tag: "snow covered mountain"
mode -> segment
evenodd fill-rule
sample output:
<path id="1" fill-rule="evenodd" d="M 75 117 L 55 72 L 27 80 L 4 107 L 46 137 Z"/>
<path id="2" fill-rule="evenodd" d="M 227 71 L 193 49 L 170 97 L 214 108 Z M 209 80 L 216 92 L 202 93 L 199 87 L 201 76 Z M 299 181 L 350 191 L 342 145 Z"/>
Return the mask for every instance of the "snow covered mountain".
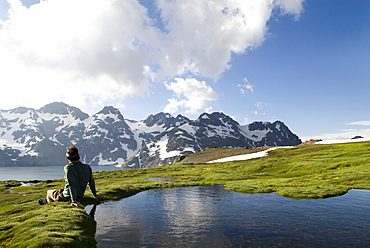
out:
<path id="1" fill-rule="evenodd" d="M 153 167 L 171 164 L 177 156 L 198 152 L 207 147 L 249 147 L 272 146 L 298 145 L 302 142 L 296 135 L 292 133 L 284 123 L 277 121 L 273 123 L 265 122 L 255 122 L 246 126 L 242 126 L 228 116 L 222 113 L 215 112 L 211 114 L 204 113 L 196 120 L 192 121 L 180 115 L 175 118 L 169 115 L 159 118 L 160 113 L 154 118 L 158 118 L 158 123 L 169 123 L 163 132 L 159 133 L 143 146 L 137 154 L 126 161 L 122 167 L 131 167 L 135 168 L 146 167 Z"/>
<path id="2" fill-rule="evenodd" d="M 201 114 L 197 120 L 191 120 L 181 115 L 174 117 L 170 114 L 160 113 L 153 115 L 142 121 L 133 121 L 124 118 L 118 109 L 111 107 L 105 107 L 99 112 L 91 116 L 74 107 L 56 101 L 37 110 L 23 107 L 10 110 L 0 110 L 0 166 L 35 165 L 62 165 L 66 163 L 64 152 L 69 145 L 74 144 L 79 148 L 81 157 L 84 162 L 93 165 L 113 165 L 131 168 L 152 167 L 162 165 L 171 164 L 177 156 L 197 152 L 207 147 L 248 147 L 294 145 L 300 144 L 301 140 L 287 128 L 285 124 L 279 121 L 272 123 L 255 122 L 244 127 L 223 113 Z"/>

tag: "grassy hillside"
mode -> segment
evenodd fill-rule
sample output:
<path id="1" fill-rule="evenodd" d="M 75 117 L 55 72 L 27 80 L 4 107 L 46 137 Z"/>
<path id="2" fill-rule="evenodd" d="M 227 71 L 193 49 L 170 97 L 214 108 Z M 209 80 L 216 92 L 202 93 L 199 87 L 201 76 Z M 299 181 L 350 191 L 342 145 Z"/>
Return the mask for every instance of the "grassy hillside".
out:
<path id="1" fill-rule="evenodd" d="M 303 198 L 322 198 L 340 195 L 351 189 L 370 189 L 370 142 L 305 146 L 288 149 L 280 149 L 269 152 L 269 156 L 251 160 L 209 164 L 181 164 L 145 169 L 99 172 L 94 174 L 99 193 L 106 195 L 111 200 L 117 200 L 147 189 L 222 184 L 228 189 L 248 193 L 261 193 L 276 192 L 284 197 Z M 67 203 L 54 203 L 43 206 L 38 206 L 37 199 L 44 197 L 46 190 L 64 187 L 62 180 L 47 180 L 30 187 L 22 187 L 18 181 L 0 182 L 0 247 L 94 247 L 95 222 L 84 210 L 72 207 Z M 173 181 L 153 181 L 147 179 L 160 177 L 174 177 Z M 90 204 L 96 201 L 88 192 L 82 204 Z M 221 153 L 220 150 L 207 149 L 207 153 L 211 151 Z M 218 156 L 210 154 L 206 157 L 214 159 Z M 191 158 L 205 156 L 200 153 L 195 155 Z M 195 163 L 189 158 L 186 163 Z"/>

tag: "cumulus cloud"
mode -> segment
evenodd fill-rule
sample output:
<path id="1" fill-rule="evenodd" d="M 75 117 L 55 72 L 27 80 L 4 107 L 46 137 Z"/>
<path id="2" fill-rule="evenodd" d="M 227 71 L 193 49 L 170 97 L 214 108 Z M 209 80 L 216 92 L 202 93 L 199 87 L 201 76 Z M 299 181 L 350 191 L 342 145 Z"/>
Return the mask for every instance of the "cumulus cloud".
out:
<path id="1" fill-rule="evenodd" d="M 281 10 L 283 14 L 290 14 L 294 15 L 296 19 L 300 19 L 299 18 L 303 10 L 303 1 L 301 0 L 276 0 L 276 3 L 279 7 L 280 5 L 280 10 Z"/>
<path id="2" fill-rule="evenodd" d="M 199 81 L 193 78 L 188 79 L 176 78 L 174 82 L 166 82 L 165 85 L 167 89 L 173 91 L 175 94 L 175 98 L 168 99 L 168 104 L 165 106 L 164 111 L 170 113 L 183 112 L 191 114 L 198 114 L 198 110 L 211 110 L 208 102 L 214 101 L 218 99 L 218 95 L 211 87 L 207 85 L 205 81 Z"/>
<path id="3" fill-rule="evenodd" d="M 166 44 L 166 54 L 160 59 L 161 68 L 160 73 L 170 77 L 188 72 L 195 74 L 217 79 L 225 70 L 229 69 L 231 57 L 232 53 L 243 53 L 248 48 L 256 47 L 263 42 L 266 31 L 266 23 L 270 18 L 273 7 L 273 1 L 237 1 L 233 0 L 227 1 L 200 1 L 196 0 L 178 1 L 158 0 L 157 3 L 161 13 L 162 20 L 167 23 L 166 28 L 168 32 L 165 42 Z"/>
<path id="4" fill-rule="evenodd" d="M 240 89 L 241 93 L 244 94 L 248 92 L 253 92 L 254 90 L 253 84 L 252 86 L 249 81 L 247 80 L 249 79 L 244 78 L 243 81 L 244 83 L 243 84 L 239 84 L 237 85 Z"/>
<path id="5" fill-rule="evenodd" d="M 189 0 L 184 1 L 164 0 L 157 0 L 154 5 L 159 16 L 158 20 L 151 19 L 147 9 L 137 0 L 53 0 L 45 1 L 26 7 L 18 0 L 7 0 L 10 7 L 5 18 L 0 23 L 0 80 L 2 107 L 13 107 L 45 104 L 53 100 L 64 101 L 78 107 L 88 104 L 102 104 L 112 100 L 119 100 L 131 95 L 141 95 L 149 92 L 154 83 L 171 80 L 176 77 L 199 77 L 217 80 L 231 65 L 231 54 L 241 54 L 262 44 L 268 31 L 267 23 L 275 9 L 279 9 L 282 14 L 292 14 L 297 17 L 302 11 L 302 0 L 266 0 L 262 1 L 250 0 L 211 0 L 207 1 Z M 172 106 L 187 106 L 180 101 L 173 100 Z M 191 80 L 185 80 L 190 88 L 194 87 Z M 188 108 L 189 113 L 196 110 Z"/>
<path id="6" fill-rule="evenodd" d="M 100 102 L 104 103 L 108 99 L 119 99 L 129 95 L 139 95 L 148 90 L 148 82 L 145 65 L 150 58 L 151 45 L 157 47 L 160 32 L 150 25 L 151 21 L 147 15 L 147 10 L 137 1 L 132 0 L 122 1 L 59 0 L 43 1 L 28 8 L 24 7 L 20 1 L 10 0 L 9 19 L 2 23 L 2 27 L 0 31 L 0 50 L 1 54 L 0 63 L 2 70 L 0 77 L 4 102 L 12 103 L 15 95 L 23 105 L 27 105 L 33 93 L 32 101 L 36 102 L 39 100 L 45 103 L 57 98 L 78 105 L 85 103 Z"/>

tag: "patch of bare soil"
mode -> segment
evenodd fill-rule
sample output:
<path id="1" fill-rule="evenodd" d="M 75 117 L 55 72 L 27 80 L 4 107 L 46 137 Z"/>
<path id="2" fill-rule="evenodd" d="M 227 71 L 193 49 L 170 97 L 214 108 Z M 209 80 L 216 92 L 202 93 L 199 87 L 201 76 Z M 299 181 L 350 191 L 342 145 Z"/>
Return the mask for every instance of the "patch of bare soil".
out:
<path id="1" fill-rule="evenodd" d="M 298 147 L 307 146 L 314 145 L 318 142 L 323 140 L 319 139 L 312 139 L 307 141 L 306 141 L 296 146 Z"/>

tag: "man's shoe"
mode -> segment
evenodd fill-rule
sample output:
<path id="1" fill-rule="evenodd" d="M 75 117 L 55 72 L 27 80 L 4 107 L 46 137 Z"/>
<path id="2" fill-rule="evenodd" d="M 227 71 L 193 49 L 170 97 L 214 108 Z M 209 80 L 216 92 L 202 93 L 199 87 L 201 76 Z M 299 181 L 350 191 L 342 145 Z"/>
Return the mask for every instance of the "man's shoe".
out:
<path id="1" fill-rule="evenodd" d="M 48 203 L 47 199 L 41 199 L 39 201 L 38 199 L 38 203 L 41 205 L 44 205 Z"/>

